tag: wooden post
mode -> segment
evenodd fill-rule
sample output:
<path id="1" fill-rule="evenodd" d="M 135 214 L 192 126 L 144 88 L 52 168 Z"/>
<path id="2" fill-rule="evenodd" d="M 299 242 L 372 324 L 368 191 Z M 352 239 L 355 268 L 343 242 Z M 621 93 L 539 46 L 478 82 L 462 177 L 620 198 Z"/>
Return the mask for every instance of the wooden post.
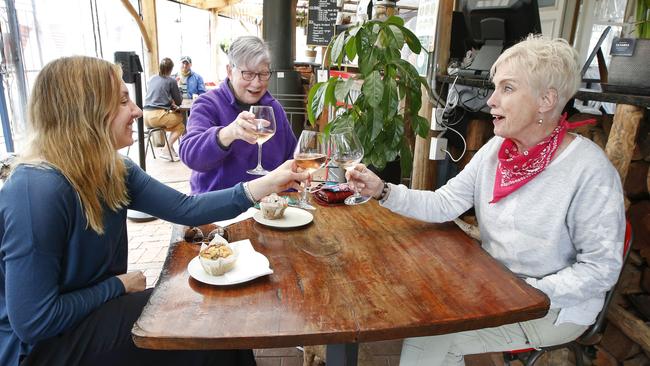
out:
<path id="1" fill-rule="evenodd" d="M 139 28 L 147 50 L 146 57 L 146 65 L 145 69 L 147 78 L 158 73 L 159 64 L 158 55 L 157 21 L 155 0 L 141 0 L 142 20 L 140 16 L 128 0 L 122 0 L 123 5 L 135 20 Z"/>
<path id="2" fill-rule="evenodd" d="M 432 81 L 432 87 L 435 91 L 435 75 L 442 70 L 446 70 L 449 57 L 451 34 L 451 22 L 453 10 L 453 0 L 441 0 L 438 7 L 437 22 L 437 27 L 435 35 L 434 57 L 435 57 Z M 432 190 L 436 187 L 436 161 L 429 161 L 430 137 L 434 136 L 431 131 L 428 138 L 416 137 L 414 152 L 413 171 L 411 185 L 411 189 Z M 420 114 L 431 121 L 431 110 L 433 106 L 428 97 L 424 94 Z"/>
<path id="3" fill-rule="evenodd" d="M 639 126 L 644 114 L 644 109 L 637 106 L 622 104 L 618 104 L 616 109 L 612 126 L 605 150 L 608 157 L 618 172 L 620 176 L 622 184 L 624 184 L 631 162 Z"/>
<path id="4" fill-rule="evenodd" d="M 141 4 L 144 24 L 151 40 L 151 47 L 148 51 L 147 56 L 147 61 L 148 69 L 146 74 L 148 79 L 152 76 L 157 74 L 159 70 L 158 36 L 157 31 L 157 17 L 156 4 L 155 0 L 141 0 Z"/>
<path id="5" fill-rule="evenodd" d="M 218 9 L 211 9 L 210 12 L 210 78 L 216 82 L 220 81 L 219 80 L 219 72 L 223 66 L 220 63 L 219 53 L 220 47 L 219 40 L 217 36 L 217 28 L 219 21 L 219 13 Z"/>

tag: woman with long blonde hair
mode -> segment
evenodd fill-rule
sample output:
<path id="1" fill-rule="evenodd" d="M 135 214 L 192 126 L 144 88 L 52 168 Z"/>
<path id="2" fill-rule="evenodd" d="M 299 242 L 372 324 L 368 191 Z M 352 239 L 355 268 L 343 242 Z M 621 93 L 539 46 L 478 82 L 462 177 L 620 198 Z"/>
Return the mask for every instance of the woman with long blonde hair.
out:
<path id="1" fill-rule="evenodd" d="M 36 79 L 29 105 L 30 138 L 27 147 L 0 193 L 0 365 L 86 365 L 150 364 L 163 365 L 190 364 L 246 365 L 255 363 L 250 350 L 214 351 L 155 351 L 136 348 L 131 339 L 131 328 L 150 295 L 142 272 L 127 273 L 127 253 L 126 210 L 132 209 L 150 214 L 167 221 L 193 226 L 233 217 L 251 207 L 256 200 L 270 193 L 298 187 L 298 182 L 307 179 L 307 173 L 296 173 L 293 162 L 287 162 L 267 176 L 226 190 L 194 196 L 184 195 L 151 178 L 130 160 L 119 155 L 117 151 L 133 143 L 132 124 L 143 113 L 130 99 L 118 66 L 96 58 L 77 56 L 58 59 L 45 66 Z"/>

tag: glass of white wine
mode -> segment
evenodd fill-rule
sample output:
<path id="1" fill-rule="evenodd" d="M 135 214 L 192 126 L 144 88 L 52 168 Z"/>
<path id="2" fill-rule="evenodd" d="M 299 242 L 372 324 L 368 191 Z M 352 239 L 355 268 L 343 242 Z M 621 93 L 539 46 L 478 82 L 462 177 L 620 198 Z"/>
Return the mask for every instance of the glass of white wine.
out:
<path id="1" fill-rule="evenodd" d="M 364 150 L 362 145 L 358 138 L 352 129 L 345 129 L 338 132 L 332 133 L 330 138 L 332 149 L 332 161 L 338 166 L 343 169 L 348 170 L 354 169 L 355 166 L 360 163 L 364 155 Z M 371 197 L 361 196 L 356 188 L 355 189 L 354 194 L 345 199 L 345 204 L 350 205 L 355 205 L 364 203 L 368 201 Z"/>
<path id="2" fill-rule="evenodd" d="M 256 131 L 258 148 L 258 163 L 255 168 L 247 171 L 248 174 L 257 175 L 265 175 L 270 172 L 263 168 L 261 163 L 262 155 L 262 144 L 270 139 L 276 133 L 276 122 L 273 109 L 269 106 L 251 106 L 250 109 L 251 113 L 255 114 L 255 118 L 254 123 L 256 127 Z"/>
<path id="3" fill-rule="evenodd" d="M 296 148 L 294 152 L 294 156 L 297 166 L 310 173 L 310 175 L 317 170 L 323 167 L 327 159 L 327 141 L 324 134 L 316 131 L 303 130 L 298 140 Z M 300 196 L 300 199 L 297 206 L 305 209 L 315 209 L 315 207 L 308 203 L 307 198 L 308 188 L 304 187 L 305 188 Z"/>

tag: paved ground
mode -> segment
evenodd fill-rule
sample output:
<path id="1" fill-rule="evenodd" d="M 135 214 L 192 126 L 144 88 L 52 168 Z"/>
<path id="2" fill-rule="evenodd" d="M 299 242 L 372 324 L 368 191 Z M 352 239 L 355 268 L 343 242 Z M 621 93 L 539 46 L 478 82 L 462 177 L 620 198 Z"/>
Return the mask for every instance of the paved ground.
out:
<path id="1" fill-rule="evenodd" d="M 147 222 L 140 223 L 129 220 L 127 225 L 129 238 L 129 271 L 136 270 L 142 270 L 147 278 L 147 287 L 153 287 L 157 280 L 167 253 L 171 230 L 171 224 L 159 219 Z M 170 162 L 159 158 L 155 160 L 149 152 L 146 161 L 147 172 L 156 179 L 184 193 L 189 193 L 189 182 L 190 170 L 181 162 Z M 360 366 L 378 365 L 385 366 L 398 366 L 401 346 L 401 340 L 370 343 L 364 346 Z M 282 348 L 278 349 L 259 349 L 255 350 L 256 359 L 259 366 L 298 366 L 303 364 L 303 355 L 301 351 L 295 348 Z M 470 356 L 466 361 L 467 366 L 486 366 L 501 365 L 498 355 Z M 129 155 L 134 161 L 138 162 L 137 147 L 134 146 Z"/>

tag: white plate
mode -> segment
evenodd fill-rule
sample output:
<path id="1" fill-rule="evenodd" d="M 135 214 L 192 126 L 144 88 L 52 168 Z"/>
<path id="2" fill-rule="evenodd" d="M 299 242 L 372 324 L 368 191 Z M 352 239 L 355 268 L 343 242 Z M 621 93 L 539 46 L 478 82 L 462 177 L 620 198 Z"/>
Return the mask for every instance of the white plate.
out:
<path id="1" fill-rule="evenodd" d="M 271 220 L 264 218 L 262 212 L 258 210 L 253 216 L 254 220 L 263 225 L 279 228 L 293 228 L 306 225 L 313 221 L 313 215 L 308 211 L 301 209 L 292 207 L 288 207 L 285 211 L 283 217 L 275 220 Z"/>
<path id="2" fill-rule="evenodd" d="M 230 245 L 238 248 L 239 256 L 233 269 L 220 276 L 213 276 L 207 273 L 202 267 L 198 256 L 191 260 L 187 268 L 190 276 L 199 281 L 207 284 L 223 286 L 237 284 L 249 281 L 259 277 L 273 273 L 268 260 L 264 255 L 254 250 L 249 240 L 247 239 L 241 241 L 230 243 Z"/>

